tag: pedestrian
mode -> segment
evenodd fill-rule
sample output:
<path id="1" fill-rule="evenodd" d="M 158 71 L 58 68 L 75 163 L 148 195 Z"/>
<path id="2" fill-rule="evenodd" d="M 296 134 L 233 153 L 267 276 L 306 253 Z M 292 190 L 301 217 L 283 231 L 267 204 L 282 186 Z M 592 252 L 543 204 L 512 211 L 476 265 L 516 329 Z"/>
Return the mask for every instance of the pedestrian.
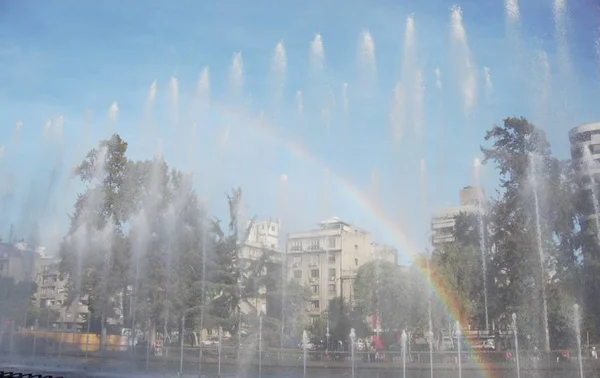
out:
<path id="1" fill-rule="evenodd" d="M 594 347 L 592 347 L 591 356 L 592 359 L 596 359 L 598 358 L 596 348 Z"/>

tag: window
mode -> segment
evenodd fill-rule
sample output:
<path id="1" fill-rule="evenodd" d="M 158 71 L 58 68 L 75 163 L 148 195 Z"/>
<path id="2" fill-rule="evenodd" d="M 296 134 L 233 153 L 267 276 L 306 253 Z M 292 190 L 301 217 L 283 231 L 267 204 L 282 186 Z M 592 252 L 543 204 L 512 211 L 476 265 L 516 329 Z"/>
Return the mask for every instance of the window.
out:
<path id="1" fill-rule="evenodd" d="M 311 264 L 314 265 L 318 265 L 319 263 L 319 255 L 312 255 L 311 258 Z"/>
<path id="2" fill-rule="evenodd" d="M 311 278 L 319 278 L 319 271 L 318 269 L 315 269 L 311 270 Z"/>
<path id="3" fill-rule="evenodd" d="M 291 251 L 301 251 L 302 249 L 302 242 L 300 241 L 293 241 L 291 247 Z"/>
<path id="4" fill-rule="evenodd" d="M 358 260 L 359 259 L 355 258 L 355 266 L 358 266 Z"/>
<path id="5" fill-rule="evenodd" d="M 334 237 L 329 237 L 328 240 L 328 248 L 335 248 L 336 246 L 336 238 Z"/>
<path id="6" fill-rule="evenodd" d="M 310 250 L 319 250 L 320 248 L 320 244 L 319 239 L 312 239 L 314 240 L 310 240 L 308 248 Z"/>
<path id="7" fill-rule="evenodd" d="M 355 250 L 358 250 L 358 246 L 359 245 L 355 244 Z"/>
<path id="8" fill-rule="evenodd" d="M 334 264 L 336 261 L 336 256 L 333 254 L 329 254 L 328 258 L 328 262 L 331 264 Z"/>
<path id="9" fill-rule="evenodd" d="M 312 293 L 317 294 L 319 293 L 319 285 L 312 285 L 311 288 Z"/>
<path id="10" fill-rule="evenodd" d="M 271 226 L 271 231 L 275 232 L 273 231 L 275 231 L 275 226 Z"/>
<path id="11" fill-rule="evenodd" d="M 328 271 L 329 277 L 330 278 L 335 278 L 336 276 L 336 269 L 334 268 L 329 268 L 329 273 Z"/>
<path id="12" fill-rule="evenodd" d="M 316 310 L 316 309 L 320 309 L 320 304 L 319 300 L 312 300 L 311 303 L 311 309 Z"/>
<path id="13" fill-rule="evenodd" d="M 313 325 L 317 324 L 319 320 L 319 316 L 311 316 L 310 319 L 311 325 Z"/>
<path id="14" fill-rule="evenodd" d="M 328 287 L 328 292 L 331 293 L 335 293 L 336 291 L 336 285 L 334 284 L 329 284 Z"/>
<path id="15" fill-rule="evenodd" d="M 328 310 L 331 311 L 335 308 L 335 299 L 330 299 L 328 302 Z"/>
<path id="16" fill-rule="evenodd" d="M 293 262 L 294 266 L 299 266 L 302 262 L 302 256 L 294 256 L 293 258 Z"/>
<path id="17" fill-rule="evenodd" d="M 301 279 L 302 277 L 302 271 L 300 270 L 295 270 L 294 273 L 294 278 L 297 279 Z"/>

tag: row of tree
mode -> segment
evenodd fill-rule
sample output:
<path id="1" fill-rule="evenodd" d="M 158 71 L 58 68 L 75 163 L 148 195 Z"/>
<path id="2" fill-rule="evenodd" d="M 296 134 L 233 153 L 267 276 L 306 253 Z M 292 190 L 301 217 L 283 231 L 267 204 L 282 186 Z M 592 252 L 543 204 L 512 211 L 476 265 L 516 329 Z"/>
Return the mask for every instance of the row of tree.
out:
<path id="1" fill-rule="evenodd" d="M 265 249 L 259 259 L 243 259 L 241 251 L 245 246 L 250 226 L 242 225 L 239 217 L 242 194 L 240 189 L 233 190 L 227 197 L 230 211 L 229 224 L 224 228 L 220 220 L 208 217 L 192 187 L 192 177 L 169 167 L 160 156 L 144 161 L 132 161 L 127 156 L 127 143 L 115 134 L 109 140 L 101 141 L 73 171 L 85 185 L 85 190 L 77 197 L 68 232 L 61 247 L 61 273 L 68 279 L 69 305 L 77 301 L 87 305 L 91 315 L 92 329 L 105 329 L 109 319 L 117 319 L 127 326 L 134 324 L 149 331 L 152 336 L 159 330 L 168 338 L 174 329 L 214 329 L 221 327 L 232 335 L 240 334 L 241 327 L 257 324 L 257 316 L 264 315 L 267 333 L 279 334 L 283 321 L 285 334 L 292 336 L 306 293 L 303 288 L 285 281 L 271 251 Z M 269 302 L 268 314 L 263 314 L 255 305 L 257 297 Z M 242 315 L 242 305 L 254 309 Z"/>
<path id="2" fill-rule="evenodd" d="M 545 347 L 545 324 L 539 319 L 546 304 L 551 347 L 559 347 L 570 343 L 573 335 L 573 303 L 584 304 L 584 329 L 594 337 L 600 325 L 599 301 L 595 299 L 600 279 L 598 239 L 587 224 L 579 224 L 580 216 L 589 214 L 589 200 L 577 185 L 576 167 L 569 161 L 553 157 L 544 132 L 522 118 L 509 118 L 486 133 L 483 162 L 494 164 L 499 174 L 499 189 L 496 196 L 487 201 L 481 214 L 460 214 L 454 230 L 455 241 L 435 248 L 428 258 L 407 269 L 375 261 L 360 268 L 354 286 L 354 298 L 350 304 L 338 299 L 326 316 L 312 326 L 312 333 L 323 340 L 328 329 L 332 339 L 343 339 L 351 327 L 370 332 L 366 319 L 377 311 L 381 328 L 389 330 L 407 329 L 422 333 L 428 332 L 430 317 L 435 330 L 448 328 L 451 313 L 471 328 L 485 328 L 486 317 L 496 330 L 509 328 L 512 313 L 518 314 L 520 329 L 540 348 Z M 241 189 L 228 195 L 230 222 L 225 229 L 219 220 L 208 218 L 193 189 L 191 177 L 168 167 L 161 157 L 146 161 L 132 161 L 126 157 L 127 143 L 116 134 L 91 151 L 74 172 L 87 186 L 77 199 L 69 230 L 61 249 L 61 269 L 69 278 L 70 300 L 87 302 L 95 322 L 102 326 L 108 318 L 122 317 L 124 324 L 148 324 L 154 329 L 167 331 L 179 327 L 212 328 L 220 326 L 234 335 L 240 333 L 240 326 L 255 324 L 257 320 L 241 313 L 242 305 L 253 307 L 253 298 L 264 297 L 268 304 L 266 327 L 275 335 L 283 329 L 286 336 L 297 337 L 304 326 L 302 316 L 307 296 L 306 289 L 286 282 L 280 268 L 266 251 L 258 260 L 245 260 L 240 257 L 249 229 L 240 223 Z M 432 296 L 428 279 L 432 281 L 443 301 Z M 429 268 L 431 273 L 429 279 L 421 273 Z"/>

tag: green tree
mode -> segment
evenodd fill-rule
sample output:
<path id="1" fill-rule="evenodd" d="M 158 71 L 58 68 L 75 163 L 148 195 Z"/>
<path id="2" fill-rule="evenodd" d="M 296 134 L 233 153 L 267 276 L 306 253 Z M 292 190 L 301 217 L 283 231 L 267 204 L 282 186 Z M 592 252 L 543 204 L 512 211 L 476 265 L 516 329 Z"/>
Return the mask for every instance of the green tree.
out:
<path id="1" fill-rule="evenodd" d="M 539 318 L 544 290 L 550 309 L 566 308 L 564 286 L 573 272 L 575 261 L 576 237 L 574 229 L 575 215 L 567 169 L 568 163 L 559 161 L 551 156 L 550 147 L 543 132 L 523 118 L 506 118 L 501 126 L 494 126 L 486 135 L 485 140 L 493 143 L 490 148 L 481 147 L 485 158 L 484 163 L 493 162 L 499 172 L 500 188 L 499 196 L 494 203 L 489 216 L 491 233 L 490 243 L 494 245 L 490 270 L 496 283 L 496 309 L 493 315 L 497 325 L 507 327 L 512 311 L 518 314 L 523 332 L 531 335 L 540 345 L 544 346 L 544 331 Z M 555 322 L 549 325 L 552 330 L 562 326 Z M 543 270 L 540 264 L 540 246 L 543 254 Z M 550 322 L 561 317 L 549 315 Z M 532 312 L 532 308 L 540 309 Z M 538 243 L 538 229 L 540 238 Z"/>
<path id="2" fill-rule="evenodd" d="M 5 320 L 14 321 L 16 326 L 23 325 L 30 306 L 32 296 L 36 289 L 35 283 L 26 281 L 15 282 L 14 277 L 0 276 L 0 319 Z"/>

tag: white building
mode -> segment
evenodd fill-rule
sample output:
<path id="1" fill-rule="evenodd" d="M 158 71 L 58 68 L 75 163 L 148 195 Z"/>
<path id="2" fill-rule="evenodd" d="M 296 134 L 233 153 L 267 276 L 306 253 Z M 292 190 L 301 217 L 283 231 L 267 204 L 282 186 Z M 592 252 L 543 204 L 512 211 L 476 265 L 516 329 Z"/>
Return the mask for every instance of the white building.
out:
<path id="1" fill-rule="evenodd" d="M 275 264 L 281 264 L 282 258 L 279 243 L 280 220 L 269 220 L 254 222 L 248 222 L 247 228 L 250 227 L 247 239 L 241 249 L 241 258 L 249 262 L 256 261 L 263 258 L 268 259 L 261 274 L 267 274 L 268 269 L 274 267 Z M 241 311 L 245 314 L 258 315 L 267 313 L 267 302 L 265 297 L 266 289 L 262 288 L 259 297 L 248 300 L 249 303 L 242 302 L 241 307 Z"/>
<path id="2" fill-rule="evenodd" d="M 307 314 L 312 322 L 317 321 L 322 313 L 327 311 L 331 300 L 337 297 L 342 297 L 347 301 L 353 302 L 353 282 L 357 271 L 360 266 L 373 259 L 373 252 L 370 233 L 344 222 L 337 218 L 332 218 L 319 224 L 319 228 L 309 231 L 290 234 L 287 240 L 287 252 L 286 259 L 288 278 L 310 288 L 312 297 L 306 309 Z"/>
<path id="3" fill-rule="evenodd" d="M 398 254 L 397 249 L 391 246 L 387 245 L 383 245 L 375 243 L 371 243 L 373 258 L 375 260 L 388 262 L 398 266 Z"/>
<path id="4" fill-rule="evenodd" d="M 482 211 L 485 198 L 484 191 L 480 188 L 468 186 L 462 189 L 459 194 L 460 206 L 450 206 L 434 212 L 431 223 L 432 241 L 434 247 L 444 243 L 454 242 L 454 231 L 455 221 L 460 213 L 476 213 Z"/>

